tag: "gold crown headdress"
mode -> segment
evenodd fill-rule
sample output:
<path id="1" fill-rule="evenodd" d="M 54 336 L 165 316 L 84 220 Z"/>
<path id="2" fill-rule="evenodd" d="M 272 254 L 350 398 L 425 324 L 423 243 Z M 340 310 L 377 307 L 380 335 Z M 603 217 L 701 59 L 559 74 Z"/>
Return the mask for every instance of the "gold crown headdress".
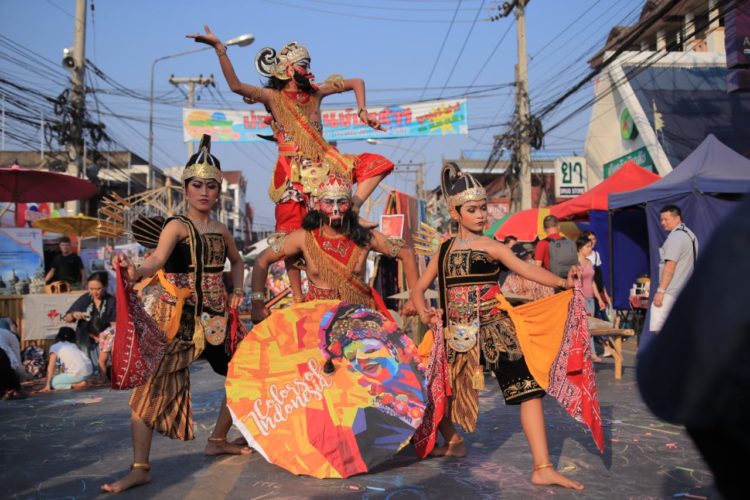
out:
<path id="1" fill-rule="evenodd" d="M 290 76 L 285 72 L 288 66 L 296 64 L 305 59 L 311 59 L 308 50 L 302 45 L 295 42 L 290 42 L 283 47 L 279 52 L 278 57 L 276 52 L 273 48 L 267 47 L 260 50 L 256 56 L 256 69 L 263 77 L 274 77 L 280 80 L 289 80 Z"/>
<path id="2" fill-rule="evenodd" d="M 470 174 L 462 172 L 456 163 L 451 162 L 444 165 L 441 175 L 441 184 L 442 192 L 451 212 L 455 211 L 455 208 L 471 201 L 482 201 L 487 199 L 487 194 L 485 188 Z M 450 193 L 454 185 L 462 180 L 465 184 L 464 190 L 451 195 Z"/>
<path id="3" fill-rule="evenodd" d="M 322 181 L 314 190 L 313 195 L 318 199 L 325 198 L 323 197 L 336 198 L 344 197 L 351 198 L 352 196 L 352 185 L 350 181 L 344 177 L 338 174 L 330 174 L 322 180 Z"/>
<path id="4" fill-rule="evenodd" d="M 183 182 L 191 178 L 196 177 L 206 179 L 212 179 L 221 184 L 223 177 L 219 165 L 218 159 L 210 154 L 210 149 L 211 135 L 203 134 L 199 147 L 198 152 L 191 157 L 183 171 L 181 178 Z"/>

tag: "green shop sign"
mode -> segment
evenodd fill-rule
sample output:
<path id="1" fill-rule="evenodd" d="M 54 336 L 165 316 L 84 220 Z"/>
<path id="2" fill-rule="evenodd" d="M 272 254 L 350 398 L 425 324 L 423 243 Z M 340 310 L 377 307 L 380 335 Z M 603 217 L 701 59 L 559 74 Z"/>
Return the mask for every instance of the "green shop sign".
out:
<path id="1" fill-rule="evenodd" d="M 620 125 L 621 137 L 626 140 L 632 140 L 636 138 L 638 134 L 638 131 L 635 125 L 634 120 L 626 107 L 622 112 L 620 116 Z"/>
<path id="2" fill-rule="evenodd" d="M 654 173 L 654 163 L 646 147 L 643 147 L 616 159 L 606 163 L 603 166 L 603 173 L 605 179 L 612 175 L 629 160 L 644 168 Z"/>

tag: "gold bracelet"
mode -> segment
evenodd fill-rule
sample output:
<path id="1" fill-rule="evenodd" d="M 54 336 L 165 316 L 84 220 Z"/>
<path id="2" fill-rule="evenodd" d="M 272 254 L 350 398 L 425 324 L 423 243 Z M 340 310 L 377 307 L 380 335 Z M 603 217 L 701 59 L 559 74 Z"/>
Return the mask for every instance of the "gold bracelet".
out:
<path id="1" fill-rule="evenodd" d="M 215 48 L 217 56 L 220 57 L 226 55 L 227 51 L 226 47 L 222 46 L 221 47 L 221 48 Z"/>
<path id="2" fill-rule="evenodd" d="M 542 464 L 534 466 L 533 469 L 535 471 L 541 470 L 541 469 L 554 467 L 555 466 L 551 463 L 544 463 L 546 464 Z"/>
<path id="3" fill-rule="evenodd" d="M 251 292 L 250 297 L 251 301 L 265 301 L 265 293 L 263 292 Z"/>
<path id="4" fill-rule="evenodd" d="M 567 280 L 560 278 L 559 284 L 559 288 L 561 288 L 565 289 L 567 284 Z"/>
<path id="5" fill-rule="evenodd" d="M 233 287 L 232 293 L 233 295 L 241 297 L 244 297 L 245 293 L 243 288 L 235 287 L 234 289 Z"/>

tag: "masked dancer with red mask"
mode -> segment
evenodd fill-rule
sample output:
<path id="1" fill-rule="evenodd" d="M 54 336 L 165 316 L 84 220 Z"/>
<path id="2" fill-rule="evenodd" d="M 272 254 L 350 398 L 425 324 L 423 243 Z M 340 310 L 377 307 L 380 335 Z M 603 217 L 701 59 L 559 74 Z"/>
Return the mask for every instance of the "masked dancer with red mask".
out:
<path id="1" fill-rule="evenodd" d="M 167 219 L 162 227 L 152 222 L 138 228 L 134 223 L 133 232 L 159 238 L 155 250 L 137 269 L 124 254 L 119 255 L 117 330 L 113 360 L 113 387 L 119 389 L 134 388 L 130 398 L 133 459 L 130 472 L 119 481 L 101 486 L 104 492 L 118 492 L 150 482 L 149 454 L 154 430 L 173 439 L 194 440 L 189 372 L 191 363 L 203 354 L 215 369 L 217 364 L 226 366 L 229 357 L 225 352 L 228 310 L 237 308 L 243 300 L 244 290 L 236 287 L 228 297 L 222 279 L 225 258 L 230 260 L 233 283 L 242 283 L 243 263 L 232 236 L 226 227 L 211 217 L 211 212 L 220 198 L 222 178 L 218 159 L 210 154 L 210 136 L 204 135 L 197 153 L 191 157 L 182 174 L 186 209 L 184 214 Z M 224 398 L 218 418 L 205 450 L 206 455 L 249 454 L 252 449 L 227 442 L 226 437 L 233 422 Z M 147 281 L 156 283 L 147 292 L 154 298 L 148 308 L 136 296 L 131 283 L 150 277 Z"/>
<path id="2" fill-rule="evenodd" d="M 362 227 L 355 212 L 351 208 L 353 203 L 350 184 L 347 179 L 331 173 L 313 192 L 315 208 L 308 213 L 303 222 L 303 228 L 288 234 L 277 234 L 270 238 L 270 247 L 263 251 L 255 261 L 253 269 L 252 318 L 254 322 L 262 321 L 268 313 L 264 308 L 264 293 L 256 291 L 263 289 L 270 264 L 290 256 L 303 255 L 309 286 L 306 300 L 327 299 L 336 299 L 378 310 L 388 316 L 383 301 L 364 279 L 367 256 L 371 250 L 399 259 L 403 264 L 407 282 L 411 289 L 417 282 L 417 268 L 413 251 L 404 245 L 403 240 L 388 238 L 378 231 Z M 425 307 L 423 296 L 415 296 L 413 300 L 420 311 Z"/>
<path id="3" fill-rule="evenodd" d="M 231 90 L 244 98 L 248 104 L 262 103 L 273 117 L 271 125 L 278 148 L 278 157 L 268 194 L 275 204 L 276 233 L 289 233 L 302 227 L 302 222 L 310 207 L 312 190 L 329 174 L 336 174 L 357 185 L 348 209 L 357 215 L 362 204 L 372 193 L 380 181 L 392 171 L 393 163 L 382 156 L 370 153 L 351 155 L 342 154 L 323 138 L 320 107 L 323 99 L 331 94 L 354 91 L 360 121 L 375 129 L 383 130 L 376 117 L 367 112 L 364 80 L 357 78 L 345 79 L 340 75 L 333 75 L 320 85 L 314 84 L 314 76 L 310 71 L 310 54 L 304 46 L 294 42 L 287 43 L 278 53 L 272 48 L 263 48 L 256 57 L 256 69 L 267 81 L 266 87 L 257 87 L 240 81 L 220 39 L 205 25 L 205 34 L 186 35 L 196 41 L 212 46 L 216 51 L 225 78 Z M 285 259 L 295 302 L 302 300 L 300 272 L 294 266 L 294 258 Z"/>
<path id="4" fill-rule="evenodd" d="M 542 485 L 554 484 L 581 490 L 581 484 L 557 472 L 549 456 L 541 397 L 547 392 L 555 396 L 577 420 L 587 420 L 590 408 L 598 432 L 592 432 L 601 440 L 601 424 L 590 359 L 581 361 L 575 371 L 579 385 L 569 383 L 574 351 L 584 357 L 587 340 L 572 341 L 572 326 L 578 327 L 585 319 L 582 298 L 577 303 L 572 291 L 514 308 L 502 296 L 497 278 L 503 266 L 525 278 L 550 287 L 573 289 L 578 268 L 573 268 L 565 280 L 544 269 L 521 260 L 504 244 L 483 235 L 488 213 L 486 191 L 475 178 L 460 171 L 457 165 L 450 163 L 443 168 L 442 188 L 452 219 L 458 223 L 458 235 L 443 242 L 417 283 L 413 296 L 420 297 L 437 277 L 440 309 L 418 310 L 424 324 L 442 322 L 449 366 L 448 375 L 452 396 L 448 409 L 438 427 L 445 441 L 444 445 L 433 450 L 432 456 L 465 457 L 464 439 L 455 428 L 456 423 L 469 433 L 475 431 L 478 414 L 478 391 L 484 388 L 484 373 L 479 359 L 482 354 L 488 368 L 493 370 L 506 403 L 520 406 L 521 424 L 528 441 L 533 461 L 531 482 Z M 573 317 L 578 323 L 571 323 L 571 310 Z"/>

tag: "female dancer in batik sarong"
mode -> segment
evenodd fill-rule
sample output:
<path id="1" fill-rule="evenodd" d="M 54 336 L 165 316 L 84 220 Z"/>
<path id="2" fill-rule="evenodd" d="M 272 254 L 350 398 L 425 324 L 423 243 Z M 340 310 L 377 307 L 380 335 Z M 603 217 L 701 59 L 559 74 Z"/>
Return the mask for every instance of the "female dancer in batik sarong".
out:
<path id="1" fill-rule="evenodd" d="M 484 387 L 483 369 L 480 365 L 480 353 L 484 356 L 486 364 L 494 371 L 507 404 L 520 405 L 522 426 L 528 440 L 534 464 L 531 481 L 536 484 L 558 484 L 569 488 L 582 489 L 583 485 L 558 473 L 551 462 L 548 451 L 541 398 L 549 384 L 551 364 L 561 349 L 571 292 L 541 300 L 541 316 L 550 321 L 540 327 L 551 332 L 529 339 L 526 322 L 518 318 L 500 292 L 498 278 L 502 265 L 524 277 L 550 287 L 573 288 L 576 268 L 564 280 L 544 269 L 521 261 L 503 244 L 483 235 L 482 231 L 487 219 L 487 202 L 485 189 L 471 176 L 460 172 L 454 163 L 443 168 L 443 192 L 453 218 L 459 224 L 458 235 L 444 242 L 420 279 L 413 293 L 420 295 L 438 278 L 440 310 L 428 309 L 419 314 L 426 325 L 441 316 L 446 342 L 452 400 L 439 428 L 446 444 L 433 450 L 432 456 L 464 457 L 466 453 L 463 439 L 454 428 L 454 423 L 460 425 L 467 433 L 475 431 L 478 414 L 478 390 Z M 529 366 L 535 367 L 533 376 Z"/>
<path id="2" fill-rule="evenodd" d="M 365 124 L 377 130 L 383 130 L 375 115 L 369 114 L 366 108 L 365 82 L 360 78 L 345 79 L 340 75 L 333 75 L 320 85 L 314 84 L 314 76 L 310 71 L 310 54 L 304 46 L 295 42 L 288 43 L 278 53 L 272 48 L 261 49 L 256 58 L 256 68 L 262 76 L 268 79 L 265 87 L 257 87 L 240 81 L 220 39 L 205 25 L 205 34 L 186 35 L 196 41 L 212 46 L 216 51 L 225 78 L 231 90 L 244 97 L 247 103 L 262 103 L 273 117 L 271 125 L 278 148 L 278 157 L 268 193 L 275 204 L 276 233 L 289 233 L 301 228 L 303 219 L 311 207 L 310 194 L 328 174 L 337 174 L 358 185 L 352 199 L 352 211 L 358 213 L 361 205 L 371 194 L 381 180 L 392 171 L 394 164 L 383 156 L 370 153 L 355 155 L 342 154 L 324 139 L 320 108 L 322 100 L 329 95 L 349 91 L 354 91 L 358 111 L 356 116 Z M 300 271 L 294 267 L 294 258 L 285 261 L 295 301 L 302 301 Z"/>
<path id="3" fill-rule="evenodd" d="M 120 256 L 121 275 L 131 282 L 153 275 L 158 282 L 149 293 L 157 294 L 149 315 L 130 289 L 127 297 L 126 317 L 118 309 L 118 335 L 115 346 L 116 356 L 119 345 L 124 351 L 126 339 L 139 339 L 140 347 L 126 351 L 128 355 L 140 354 L 147 369 L 124 368 L 113 373 L 113 379 L 120 384 L 119 388 L 136 386 L 130 399 L 134 459 L 129 473 L 120 480 L 102 487 L 105 492 L 118 492 L 150 481 L 149 456 L 153 430 L 174 439 L 194 440 L 189 374 L 189 366 L 205 350 L 212 365 L 221 362 L 226 331 L 227 295 L 222 279 L 225 258 L 230 258 L 233 283 L 242 283 L 243 263 L 232 237 L 225 226 L 211 218 L 211 212 L 219 199 L 222 179 L 218 160 L 210 154 L 210 136 L 204 136 L 199 152 L 190 159 L 182 175 L 187 208 L 185 214 L 168 219 L 161 232 L 155 251 L 136 269 L 124 255 Z M 227 443 L 226 436 L 232 423 L 225 399 L 205 451 L 207 455 L 251 453 L 249 448 Z M 243 296 L 243 288 L 234 288 L 229 303 L 230 308 L 238 308 Z"/>

